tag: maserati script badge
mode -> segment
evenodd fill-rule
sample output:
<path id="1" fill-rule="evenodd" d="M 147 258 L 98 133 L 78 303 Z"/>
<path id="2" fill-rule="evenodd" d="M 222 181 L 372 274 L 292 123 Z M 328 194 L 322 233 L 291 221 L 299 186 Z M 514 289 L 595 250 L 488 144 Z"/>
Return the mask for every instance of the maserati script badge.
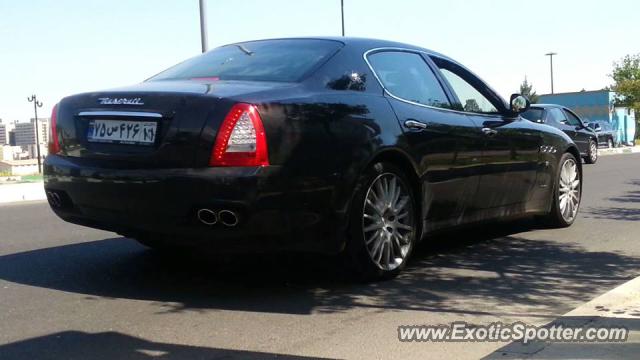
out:
<path id="1" fill-rule="evenodd" d="M 98 103 L 102 105 L 144 105 L 144 103 L 141 98 L 117 98 L 101 97 L 103 98 L 98 98 Z"/>

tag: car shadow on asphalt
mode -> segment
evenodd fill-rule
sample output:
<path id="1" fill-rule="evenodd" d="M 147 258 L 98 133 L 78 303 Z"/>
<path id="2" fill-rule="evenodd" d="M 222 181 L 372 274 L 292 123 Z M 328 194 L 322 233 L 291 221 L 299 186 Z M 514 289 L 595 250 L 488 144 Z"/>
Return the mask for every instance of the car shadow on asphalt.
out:
<path id="1" fill-rule="evenodd" d="M 0 346 L 0 359 L 9 360 L 37 359 L 41 360 L 50 359 L 92 359 L 96 360 L 105 359 L 225 359 L 312 359 L 307 357 L 278 354 L 183 345 L 155 342 L 116 332 L 89 333 L 77 331 L 67 331 L 19 341 Z"/>
<path id="2" fill-rule="evenodd" d="M 554 241 L 526 239 L 517 235 L 536 228 L 532 220 L 475 228 L 441 235 L 418 247 L 410 264 L 398 278 L 388 281 L 365 284 L 352 281 L 347 277 L 340 261 L 334 257 L 287 254 L 222 257 L 202 253 L 162 254 L 149 250 L 126 238 L 114 238 L 36 250 L 0 256 L 0 279 L 16 283 L 86 295 L 85 299 L 120 298 L 152 301 L 160 313 L 215 309 L 278 313 L 301 314 L 344 312 L 356 307 L 376 309 L 414 310 L 460 314 L 515 316 L 555 317 L 559 308 L 569 310 L 575 303 L 587 301 L 597 292 L 606 290 L 636 276 L 640 265 L 640 258 L 612 252 L 589 252 L 575 244 Z"/>

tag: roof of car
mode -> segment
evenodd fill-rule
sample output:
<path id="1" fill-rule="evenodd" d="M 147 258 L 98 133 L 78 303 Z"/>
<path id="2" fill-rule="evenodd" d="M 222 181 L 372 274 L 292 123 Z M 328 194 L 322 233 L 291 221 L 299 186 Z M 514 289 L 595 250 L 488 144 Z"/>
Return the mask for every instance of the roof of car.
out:
<path id="1" fill-rule="evenodd" d="M 368 51 L 381 48 L 389 48 L 411 50 L 425 53 L 430 56 L 434 56 L 446 60 L 459 66 L 480 79 L 480 77 L 476 75 L 469 69 L 462 64 L 447 56 L 429 49 L 405 43 L 393 41 L 368 38 L 331 36 L 316 36 L 306 37 L 300 37 L 278 38 L 254 40 L 229 44 L 227 45 L 234 45 L 257 41 L 280 40 L 319 40 L 336 41 L 345 45 L 345 47 L 350 47 L 360 49 L 357 51 Z M 483 83 L 502 101 L 504 106 L 507 106 L 504 101 L 497 92 L 490 87 L 486 82 Z"/>

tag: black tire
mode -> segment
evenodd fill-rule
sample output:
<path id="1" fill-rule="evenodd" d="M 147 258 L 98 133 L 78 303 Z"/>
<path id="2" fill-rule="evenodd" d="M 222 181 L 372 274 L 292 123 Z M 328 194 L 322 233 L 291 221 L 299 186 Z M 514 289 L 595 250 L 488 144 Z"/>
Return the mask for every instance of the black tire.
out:
<path id="1" fill-rule="evenodd" d="M 551 201 L 552 201 L 551 210 L 548 215 L 544 218 L 544 222 L 551 227 L 563 228 L 571 226 L 576 219 L 582 195 L 582 172 L 577 159 L 570 153 L 564 153 L 560 160 L 555 178 L 554 189 Z M 578 172 L 579 186 L 578 195 L 579 197 L 575 216 L 569 219 L 562 215 L 560 200 L 560 188 L 561 186 L 560 181 L 562 169 L 564 165 L 569 159 L 576 163 L 576 171 Z"/>
<path id="2" fill-rule="evenodd" d="M 607 141 L 607 148 L 611 149 L 614 148 L 614 142 L 612 138 L 609 138 Z"/>
<path id="3" fill-rule="evenodd" d="M 411 183 L 404 172 L 398 167 L 391 163 L 385 162 L 378 162 L 366 170 L 361 176 L 356 187 L 354 198 L 351 204 L 345 258 L 359 280 L 366 281 L 373 281 L 390 279 L 398 275 L 405 267 L 412 253 L 420 227 L 418 219 L 419 209 Z M 397 207 L 390 205 L 385 210 L 365 204 L 367 197 L 376 195 L 378 188 L 371 190 L 375 194 L 369 195 L 370 190 L 377 181 L 385 181 L 398 186 L 398 199 L 395 204 L 405 204 L 401 209 L 407 209 L 408 215 L 401 217 L 394 211 Z M 413 230 L 403 229 L 401 235 L 399 226 L 392 229 L 387 224 L 393 225 L 403 221 L 405 226 L 410 222 Z M 379 265 L 383 256 L 387 259 L 393 259 L 395 268 L 382 268 L 386 265 Z M 364 213 L 376 211 L 379 220 L 374 220 L 372 216 Z M 380 229 L 372 230 L 366 230 L 377 223 L 381 224 Z M 377 263 L 371 251 L 380 255 Z M 370 246 L 374 248 L 370 250 L 366 241 L 368 237 Z M 371 231 L 375 231 L 374 235 L 370 236 Z M 392 188 L 389 184 L 387 189 Z"/>
<path id="4" fill-rule="evenodd" d="M 587 164 L 594 164 L 597 162 L 598 158 L 597 142 L 595 140 L 591 139 L 590 141 L 589 139 L 589 145 L 587 155 L 584 159 Z"/>

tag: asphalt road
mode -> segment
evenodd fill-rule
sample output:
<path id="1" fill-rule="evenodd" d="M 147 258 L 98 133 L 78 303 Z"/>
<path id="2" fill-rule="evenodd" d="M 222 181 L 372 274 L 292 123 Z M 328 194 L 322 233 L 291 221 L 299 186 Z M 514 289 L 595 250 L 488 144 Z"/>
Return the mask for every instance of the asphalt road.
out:
<path id="1" fill-rule="evenodd" d="M 67 224 L 55 217 L 44 202 L 0 206 L 0 359 L 100 358 L 184 358 L 315 357 L 350 358 L 479 358 L 506 344 L 500 343 L 401 343 L 397 338 L 397 326 L 415 324 L 445 324 L 455 321 L 483 324 L 498 320 L 510 322 L 520 320 L 541 325 L 640 274 L 640 154 L 602 157 L 596 165 L 585 165 L 584 195 L 580 217 L 570 229 L 553 230 L 537 228 L 532 221 L 495 225 L 444 235 L 419 248 L 406 272 L 393 281 L 360 285 L 345 280 L 334 259 L 318 257 L 266 256 L 244 259 L 215 257 L 204 254 L 161 256 L 115 234 Z"/>

